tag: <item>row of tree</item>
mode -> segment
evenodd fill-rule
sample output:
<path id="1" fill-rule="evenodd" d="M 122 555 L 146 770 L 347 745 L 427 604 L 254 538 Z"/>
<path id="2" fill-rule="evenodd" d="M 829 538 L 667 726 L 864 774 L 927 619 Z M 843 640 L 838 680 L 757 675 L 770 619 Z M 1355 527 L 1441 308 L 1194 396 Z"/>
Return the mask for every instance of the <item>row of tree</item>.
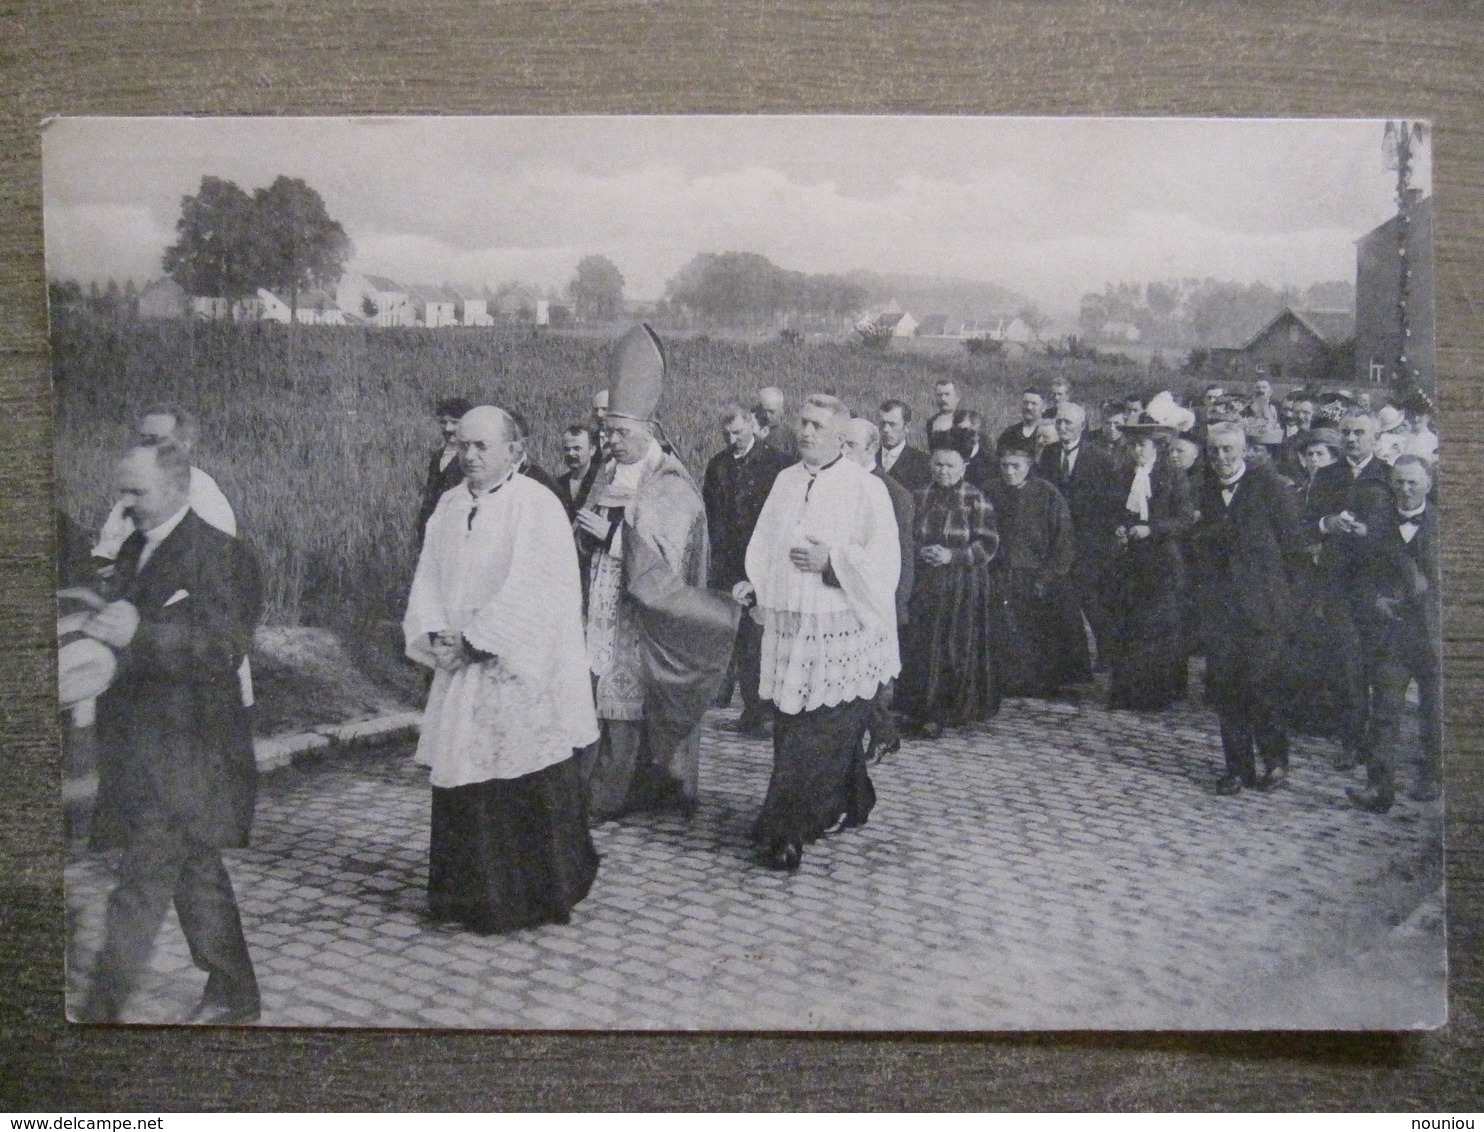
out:
<path id="1" fill-rule="evenodd" d="M 1355 293 L 1353 284 L 1345 281 L 1322 282 L 1303 289 L 1290 286 L 1276 288 L 1261 282 L 1246 284 L 1205 278 L 1144 283 L 1108 283 L 1102 292 L 1085 294 L 1080 302 L 1079 327 L 1084 337 L 1093 341 L 1119 340 L 1131 326 L 1145 345 L 1179 348 L 1241 345 L 1286 307 L 1354 310 Z"/>
<path id="2" fill-rule="evenodd" d="M 288 294 L 290 310 L 297 310 L 299 292 L 315 288 L 334 289 L 354 249 L 342 225 L 329 217 L 320 194 L 301 179 L 279 176 L 270 186 L 257 188 L 250 194 L 231 181 L 205 175 L 196 194 L 183 197 L 174 242 L 163 254 L 163 270 L 189 294 L 234 300 L 253 295 L 260 287 Z"/>

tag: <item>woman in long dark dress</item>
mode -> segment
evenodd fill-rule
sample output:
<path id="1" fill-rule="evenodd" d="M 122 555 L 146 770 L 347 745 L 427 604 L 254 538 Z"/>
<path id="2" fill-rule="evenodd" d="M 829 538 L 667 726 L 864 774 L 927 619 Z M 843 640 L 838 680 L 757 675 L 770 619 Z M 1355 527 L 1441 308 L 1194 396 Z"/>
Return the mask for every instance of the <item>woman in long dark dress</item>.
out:
<path id="1" fill-rule="evenodd" d="M 1001 701 L 991 653 L 991 593 L 987 569 L 999 546 L 993 509 L 982 492 L 963 478 L 971 439 L 954 430 L 936 437 L 931 455 L 932 485 L 917 492 L 914 531 L 917 565 L 896 707 L 929 738 L 940 737 L 946 727 L 987 719 L 998 712 Z"/>
<path id="2" fill-rule="evenodd" d="M 1186 693 L 1187 658 L 1182 633 L 1186 572 L 1179 542 L 1195 521 L 1186 475 L 1169 460 L 1168 447 L 1176 429 L 1147 419 L 1124 425 L 1130 457 L 1121 475 L 1119 494 L 1125 499 L 1123 519 L 1114 533 L 1120 548 L 1115 557 L 1111 591 L 1112 633 L 1110 709 L 1163 710 Z"/>
<path id="3" fill-rule="evenodd" d="M 1030 475 L 1034 458 L 1025 450 L 1008 448 L 999 453 L 999 477 L 987 493 L 995 514 L 1001 544 L 989 570 L 995 610 L 991 636 L 1002 694 L 1017 696 L 1048 696 L 1056 690 L 1056 673 L 1061 669 L 1057 626 L 1066 623 L 1068 607 L 1075 608 L 1075 597 L 1069 589 L 1068 576 L 1075 552 L 1075 537 L 1068 505 L 1053 483 Z"/>

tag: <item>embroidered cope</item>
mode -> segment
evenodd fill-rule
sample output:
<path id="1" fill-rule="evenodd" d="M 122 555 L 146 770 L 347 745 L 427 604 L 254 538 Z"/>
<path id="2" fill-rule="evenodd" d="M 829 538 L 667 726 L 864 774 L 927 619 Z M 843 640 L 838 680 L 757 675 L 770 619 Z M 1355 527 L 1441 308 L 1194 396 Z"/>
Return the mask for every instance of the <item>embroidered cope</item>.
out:
<path id="1" fill-rule="evenodd" d="M 436 668 L 416 757 L 431 768 L 431 784 L 443 788 L 521 777 L 562 761 L 598 736 L 583 639 L 580 584 L 576 554 L 564 508 L 550 491 L 523 475 L 514 475 L 497 489 L 474 497 L 465 485 L 445 492 L 429 521 L 404 620 L 407 656 L 433 668 L 430 633 L 458 631 L 471 647 L 493 657 L 452 671 Z"/>

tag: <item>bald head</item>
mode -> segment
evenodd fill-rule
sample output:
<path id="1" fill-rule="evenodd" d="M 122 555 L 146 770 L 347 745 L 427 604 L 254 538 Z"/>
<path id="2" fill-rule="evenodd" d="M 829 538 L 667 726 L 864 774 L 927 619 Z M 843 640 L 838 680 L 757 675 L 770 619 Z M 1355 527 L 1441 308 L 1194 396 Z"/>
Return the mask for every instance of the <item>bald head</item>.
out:
<path id="1" fill-rule="evenodd" d="M 780 388 L 770 386 L 760 390 L 758 396 L 758 403 L 774 414 L 781 414 L 785 407 L 785 397 Z"/>
<path id="2" fill-rule="evenodd" d="M 477 492 L 487 490 L 505 478 L 518 460 L 519 428 L 509 414 L 498 407 L 485 405 L 473 408 L 460 419 L 455 434 L 460 463 L 470 487 Z"/>

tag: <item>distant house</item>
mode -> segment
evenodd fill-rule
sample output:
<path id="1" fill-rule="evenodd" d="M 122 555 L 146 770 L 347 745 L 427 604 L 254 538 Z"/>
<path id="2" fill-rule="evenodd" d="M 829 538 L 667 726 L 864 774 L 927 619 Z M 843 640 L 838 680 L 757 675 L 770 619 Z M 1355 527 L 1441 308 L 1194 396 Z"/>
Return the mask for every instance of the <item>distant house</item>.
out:
<path id="1" fill-rule="evenodd" d="M 330 295 L 321 290 L 311 290 L 300 292 L 297 297 L 297 304 L 291 309 L 287 301 L 271 291 L 260 287 L 256 296 L 262 304 L 261 320 L 288 324 L 292 322 L 307 325 L 345 325 L 344 312 Z"/>
<path id="2" fill-rule="evenodd" d="M 377 327 L 411 326 L 416 318 L 408 288 L 387 277 L 376 275 L 365 275 L 362 296 L 362 309 L 359 313 L 372 320 Z M 364 309 L 369 302 L 371 310 Z"/>
<path id="3" fill-rule="evenodd" d="M 1354 378 L 1357 383 L 1391 382 L 1402 347 L 1402 326 L 1399 308 L 1402 263 L 1401 248 L 1402 218 L 1400 213 L 1357 240 L 1357 255 Z M 1433 202 L 1430 196 L 1411 205 L 1407 225 L 1405 262 L 1410 273 L 1408 281 L 1407 358 L 1424 390 L 1436 393 L 1434 257 L 1433 252 Z"/>
<path id="4" fill-rule="evenodd" d="M 918 337 L 947 337 L 952 336 L 948 317 L 941 314 L 931 314 L 923 317 L 917 327 L 915 332 Z"/>
<path id="5" fill-rule="evenodd" d="M 1098 329 L 1097 339 L 1103 342 L 1136 343 L 1141 339 L 1141 333 L 1136 325 L 1125 321 L 1110 320 Z"/>
<path id="6" fill-rule="evenodd" d="M 138 299 L 138 310 L 140 318 L 155 319 L 184 319 L 191 308 L 190 298 L 182 287 L 169 277 L 160 277 L 147 284 L 140 293 Z"/>
<path id="7" fill-rule="evenodd" d="M 416 325 L 433 328 L 458 326 L 459 298 L 451 289 L 433 285 L 420 285 L 408 288 Z"/>
<path id="8" fill-rule="evenodd" d="M 493 296 L 493 313 L 507 320 L 526 322 L 535 322 L 538 312 L 538 303 L 544 299 L 534 288 L 523 284 L 504 287 Z"/>
<path id="9" fill-rule="evenodd" d="M 230 319 L 232 312 L 232 301 L 224 297 L 204 296 L 191 296 L 189 300 L 189 308 L 191 316 L 196 319 L 206 321 L 224 321 Z"/>
<path id="10" fill-rule="evenodd" d="M 493 318 L 488 311 L 488 299 L 483 291 L 465 288 L 451 288 L 457 300 L 457 313 L 459 325 L 486 327 L 493 325 Z"/>
<path id="11" fill-rule="evenodd" d="M 919 324 L 913 316 L 899 308 L 885 310 L 861 320 L 856 325 L 862 329 L 872 327 L 880 331 L 890 330 L 893 338 L 909 338 L 914 336 Z"/>
<path id="12" fill-rule="evenodd" d="M 1033 328 L 1022 318 L 1016 316 L 1009 319 L 1002 319 L 988 337 L 1008 344 L 1027 345 L 1038 340 L 1038 336 Z"/>
<path id="13" fill-rule="evenodd" d="M 1352 341 L 1355 331 L 1355 316 L 1347 311 L 1323 310 L 1303 310 L 1288 306 L 1237 351 L 1233 366 L 1226 371 L 1230 377 L 1249 381 L 1261 378 L 1293 385 L 1310 385 L 1349 380 Z"/>

